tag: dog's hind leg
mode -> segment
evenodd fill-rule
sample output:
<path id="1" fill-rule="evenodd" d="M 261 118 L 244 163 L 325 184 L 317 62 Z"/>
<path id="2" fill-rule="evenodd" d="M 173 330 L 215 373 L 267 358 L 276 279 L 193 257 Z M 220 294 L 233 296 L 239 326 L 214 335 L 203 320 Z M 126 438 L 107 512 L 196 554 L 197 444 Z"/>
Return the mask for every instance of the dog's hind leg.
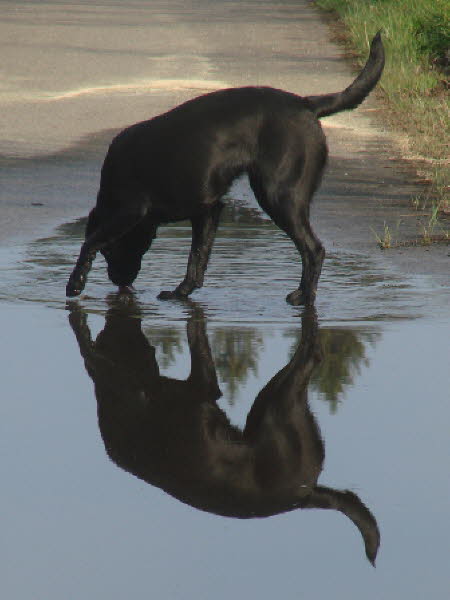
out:
<path id="1" fill-rule="evenodd" d="M 271 210 L 266 211 L 273 220 L 293 241 L 301 256 L 302 268 L 302 273 L 299 287 L 287 295 L 286 301 L 295 306 L 301 305 L 310 306 L 314 304 L 318 282 L 320 275 L 325 254 L 324 248 L 320 241 L 314 233 L 310 225 L 308 216 L 309 212 L 305 206 L 299 209 L 294 209 L 299 200 L 294 191 L 292 201 L 285 198 L 279 203 L 286 205 L 282 213 L 272 214 Z"/>
<path id="2" fill-rule="evenodd" d="M 87 237 L 81 248 L 79 256 L 66 287 L 66 295 L 70 297 L 79 295 L 85 287 L 87 276 L 91 268 L 94 259 L 98 251 L 105 247 L 124 235 L 145 217 L 146 209 L 142 208 L 139 210 L 132 210 L 128 212 L 116 212 L 110 219 L 105 222 L 100 224 L 89 234 L 89 228 Z"/>
<path id="3" fill-rule="evenodd" d="M 302 263 L 302 273 L 300 285 L 296 290 L 287 295 L 286 301 L 293 305 L 314 305 L 317 287 L 325 254 L 325 251 L 320 241 L 312 230 L 309 221 L 309 206 L 313 192 L 316 186 L 305 186 L 301 179 L 297 185 L 292 186 L 278 185 L 269 195 L 257 177 L 250 175 L 251 186 L 259 203 L 263 209 L 272 219 L 276 225 L 286 233 L 293 241 L 300 254 Z"/>
<path id="4" fill-rule="evenodd" d="M 221 201 L 217 201 L 206 210 L 191 219 L 192 229 L 192 242 L 188 262 L 186 275 L 183 281 L 172 291 L 162 291 L 157 298 L 164 300 L 174 298 L 184 298 L 191 294 L 193 290 L 203 287 L 204 277 L 219 222 L 220 214 L 224 205 Z"/>
<path id="5" fill-rule="evenodd" d="M 298 219 L 294 220 L 294 226 L 289 228 L 287 232 L 296 245 L 300 253 L 302 260 L 302 276 L 299 288 L 288 294 L 286 298 L 287 302 L 293 305 L 304 305 L 309 306 L 314 304 L 316 295 L 317 287 L 325 254 L 324 248 L 320 241 L 314 233 L 309 223 L 309 219 L 305 216 L 300 215 Z"/>

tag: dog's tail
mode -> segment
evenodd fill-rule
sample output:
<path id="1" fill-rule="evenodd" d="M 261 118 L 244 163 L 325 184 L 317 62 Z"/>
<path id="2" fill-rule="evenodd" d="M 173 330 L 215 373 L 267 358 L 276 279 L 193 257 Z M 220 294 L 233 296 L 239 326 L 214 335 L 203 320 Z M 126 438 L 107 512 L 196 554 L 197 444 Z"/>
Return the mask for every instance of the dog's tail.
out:
<path id="1" fill-rule="evenodd" d="M 382 44 L 380 32 L 378 32 L 373 39 L 371 43 L 369 57 L 363 69 L 351 85 L 341 92 L 317 96 L 310 96 L 305 98 L 309 103 L 313 112 L 318 118 L 330 115 L 345 110 L 356 108 L 365 98 L 375 86 L 380 78 L 383 71 L 385 60 L 383 44 Z"/>

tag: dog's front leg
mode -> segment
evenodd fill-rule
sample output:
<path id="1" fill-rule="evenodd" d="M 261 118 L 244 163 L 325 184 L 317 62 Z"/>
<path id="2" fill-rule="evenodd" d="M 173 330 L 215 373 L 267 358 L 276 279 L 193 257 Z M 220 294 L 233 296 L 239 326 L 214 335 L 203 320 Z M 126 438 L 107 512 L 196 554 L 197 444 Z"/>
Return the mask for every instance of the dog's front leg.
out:
<path id="1" fill-rule="evenodd" d="M 71 297 L 79 295 L 85 287 L 87 276 L 98 251 L 121 237 L 142 219 L 143 214 L 136 212 L 130 213 L 118 213 L 106 223 L 101 225 L 90 235 L 86 239 L 81 248 L 77 262 L 71 274 L 66 287 L 66 296 Z"/>
<path id="2" fill-rule="evenodd" d="M 158 298 L 163 300 L 175 298 L 185 298 L 191 294 L 193 290 L 203 286 L 204 277 L 219 221 L 220 213 L 224 206 L 222 202 L 218 201 L 204 212 L 191 219 L 192 229 L 192 242 L 188 262 L 186 275 L 183 281 L 172 291 L 163 291 L 159 294 Z"/>

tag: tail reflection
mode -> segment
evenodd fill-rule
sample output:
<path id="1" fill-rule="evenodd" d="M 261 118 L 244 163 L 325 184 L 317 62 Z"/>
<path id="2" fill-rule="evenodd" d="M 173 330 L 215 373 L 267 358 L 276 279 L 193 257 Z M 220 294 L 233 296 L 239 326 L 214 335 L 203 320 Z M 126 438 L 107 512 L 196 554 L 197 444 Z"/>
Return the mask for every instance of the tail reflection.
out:
<path id="1" fill-rule="evenodd" d="M 292 359 L 259 393 L 248 415 L 244 432 L 234 427 L 216 403 L 221 394 L 206 333 L 205 319 L 195 310 L 187 325 L 188 342 L 191 356 L 191 370 L 188 379 L 181 381 L 162 376 L 155 358 L 155 351 L 142 332 L 140 318 L 112 308 L 107 315 L 104 329 L 93 343 L 85 314 L 79 310 L 72 311 L 69 318 L 88 372 L 95 385 L 100 430 L 108 455 L 120 467 L 193 507 L 220 515 L 241 518 L 264 517 L 300 508 L 318 508 L 339 510 L 356 524 L 363 538 L 368 559 L 374 564 L 379 544 L 379 531 L 373 516 L 355 493 L 317 485 L 324 458 L 324 447 L 318 426 L 308 406 L 307 391 L 311 375 L 320 358 L 316 316 L 310 312 L 303 317 L 301 341 Z"/>

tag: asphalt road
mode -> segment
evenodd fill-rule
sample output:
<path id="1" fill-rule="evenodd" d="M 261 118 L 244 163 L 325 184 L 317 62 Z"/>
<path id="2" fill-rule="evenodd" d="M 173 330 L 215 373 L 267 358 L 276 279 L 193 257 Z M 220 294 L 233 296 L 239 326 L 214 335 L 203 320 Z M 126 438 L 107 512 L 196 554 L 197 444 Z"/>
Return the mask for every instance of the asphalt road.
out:
<path id="1" fill-rule="evenodd" d="M 346 87 L 355 75 L 355 68 L 342 56 L 342 48 L 330 41 L 330 26 L 310 2 L 202 1 L 148 2 L 138 0 L 127 6 L 111 1 L 80 6 L 67 2 L 31 3 L 3 2 L 0 29 L 0 49 L 2 57 L 0 92 L 0 163 L 2 167 L 0 243 L 35 236 L 64 221 L 86 214 L 94 202 L 101 161 L 113 132 L 133 122 L 146 119 L 200 93 L 225 86 L 269 85 L 305 95 L 337 91 Z M 315 203 L 314 226 L 327 245 L 377 252 L 375 234 L 382 235 L 386 224 L 394 240 L 412 240 L 420 236 L 429 219 L 415 211 L 410 200 L 422 192 L 412 167 L 401 162 L 398 141 L 376 118 L 380 109 L 373 95 L 359 109 L 322 120 L 330 146 L 329 169 Z M 387 260 L 413 272 L 432 271 L 446 279 L 448 270 L 448 248 L 441 246 L 427 251 L 427 265 L 424 269 L 423 248 L 391 252 Z M 245 181 L 234 189 L 239 194 L 248 191 Z"/>

